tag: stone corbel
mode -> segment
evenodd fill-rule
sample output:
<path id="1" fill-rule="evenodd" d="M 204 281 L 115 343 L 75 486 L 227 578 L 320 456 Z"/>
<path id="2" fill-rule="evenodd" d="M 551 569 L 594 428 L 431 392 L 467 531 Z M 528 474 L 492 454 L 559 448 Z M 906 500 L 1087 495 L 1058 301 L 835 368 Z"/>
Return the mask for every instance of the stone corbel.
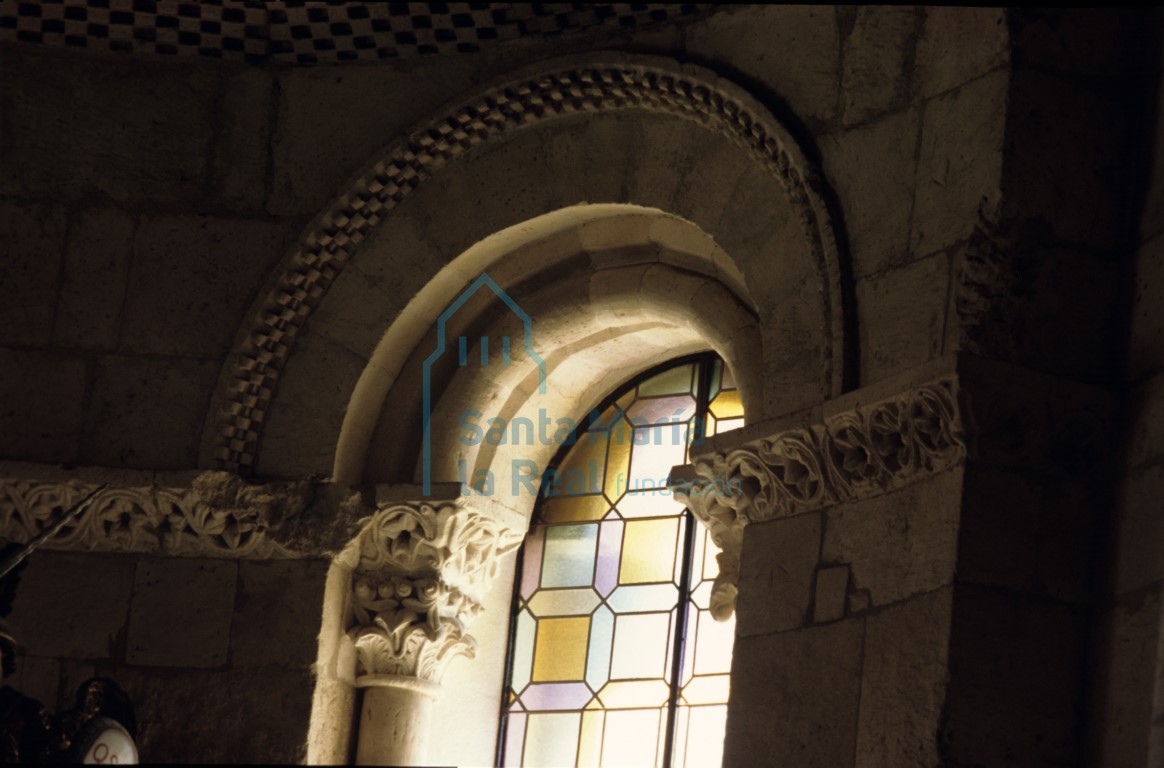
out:
<path id="1" fill-rule="evenodd" d="M 779 431 L 772 435 L 727 447 L 714 445 L 672 476 L 672 491 L 710 531 L 712 539 L 722 551 L 718 556 L 720 570 L 713 587 L 711 609 L 716 620 L 726 620 L 734 613 L 744 528 L 748 525 L 886 493 L 923 477 L 949 468 L 966 456 L 956 377 L 946 376 L 877 402 L 842 410 L 835 401 L 823 423 Z"/>
<path id="2" fill-rule="evenodd" d="M 444 501 L 382 502 L 338 561 L 353 571 L 346 632 L 355 645 L 360 667 L 356 685 L 373 685 L 386 676 L 412 678 L 438 685 L 448 662 L 459 655 L 474 657 L 476 644 L 466 628 L 480 612 L 483 595 L 497 573 L 500 558 L 520 546 L 522 534 L 468 506 L 463 499 Z"/>

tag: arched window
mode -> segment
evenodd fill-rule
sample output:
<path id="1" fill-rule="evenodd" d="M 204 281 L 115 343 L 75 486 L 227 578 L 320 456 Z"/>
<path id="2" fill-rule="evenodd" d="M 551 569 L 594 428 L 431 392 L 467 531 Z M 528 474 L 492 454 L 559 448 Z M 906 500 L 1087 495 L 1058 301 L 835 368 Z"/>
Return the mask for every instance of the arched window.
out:
<path id="1" fill-rule="evenodd" d="M 596 409 L 546 473 L 534 518 L 518 564 L 499 753 L 501 765 L 709 766 L 721 763 L 735 621 L 715 622 L 708 609 L 712 583 L 717 571 L 715 548 L 706 529 L 665 490 L 671 466 L 686 463 L 691 443 L 743 424 L 742 404 L 730 373 L 716 355 L 709 353 L 656 367 L 622 387 Z"/>

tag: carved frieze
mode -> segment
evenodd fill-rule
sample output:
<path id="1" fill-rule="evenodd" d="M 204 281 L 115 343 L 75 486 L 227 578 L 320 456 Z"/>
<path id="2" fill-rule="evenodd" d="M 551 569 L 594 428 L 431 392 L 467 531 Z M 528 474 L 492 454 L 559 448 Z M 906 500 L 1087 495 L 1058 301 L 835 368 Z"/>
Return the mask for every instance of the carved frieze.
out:
<path id="1" fill-rule="evenodd" d="M 363 675 L 400 675 L 438 683 L 448 661 L 459 655 L 474 657 L 476 644 L 465 628 L 480 611 L 483 594 L 497 573 L 501 557 L 519 547 L 522 536 L 459 501 L 390 503 L 377 510 L 338 561 L 353 569 L 348 633 L 355 645 Z"/>
<path id="2" fill-rule="evenodd" d="M 830 416 L 821 424 L 786 431 L 727 450 L 697 456 L 693 462 L 696 479 L 672 484 L 674 492 L 710 530 L 712 538 L 722 550 L 719 556 L 720 572 L 713 589 L 712 612 L 717 619 L 725 620 L 734 612 L 744 527 L 752 522 L 760 522 L 888 492 L 926 475 L 951 467 L 967 455 L 955 379 L 951 377 L 929 383 L 886 400 Z"/>
<path id="3" fill-rule="evenodd" d="M 189 487 L 157 487 L 152 485 L 105 488 L 99 491 L 75 524 L 69 525 L 42 546 L 52 549 L 157 553 L 187 556 L 277 558 L 297 555 L 270 536 L 270 523 L 263 505 L 243 503 L 228 504 L 212 501 L 197 482 Z M 58 482 L 24 479 L 0 478 L 0 538 L 21 543 L 29 540 L 56 521 L 64 510 L 100 487 L 100 483 Z"/>

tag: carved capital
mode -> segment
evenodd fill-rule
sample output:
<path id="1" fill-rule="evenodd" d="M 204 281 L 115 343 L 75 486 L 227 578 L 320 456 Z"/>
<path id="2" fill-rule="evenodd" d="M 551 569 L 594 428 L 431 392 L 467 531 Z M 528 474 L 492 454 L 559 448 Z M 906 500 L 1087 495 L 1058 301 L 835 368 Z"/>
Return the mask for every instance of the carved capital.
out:
<path id="1" fill-rule="evenodd" d="M 827 417 L 822 424 L 788 430 L 729 449 L 697 456 L 692 464 L 696 479 L 673 481 L 673 491 L 710 530 L 714 542 L 723 550 L 718 557 L 720 570 L 713 589 L 712 616 L 724 621 L 734 612 L 744 528 L 751 522 L 761 522 L 886 493 L 923 477 L 949 468 L 967 455 L 954 376 L 934 381 L 887 399 Z"/>
<path id="2" fill-rule="evenodd" d="M 390 503 L 377 510 L 339 560 L 353 569 L 348 633 L 356 647 L 363 675 L 403 675 L 438 683 L 448 661 L 459 655 L 474 657 L 476 644 L 465 628 L 480 611 L 483 594 L 497 573 L 500 558 L 518 547 L 523 536 L 458 501 Z"/>

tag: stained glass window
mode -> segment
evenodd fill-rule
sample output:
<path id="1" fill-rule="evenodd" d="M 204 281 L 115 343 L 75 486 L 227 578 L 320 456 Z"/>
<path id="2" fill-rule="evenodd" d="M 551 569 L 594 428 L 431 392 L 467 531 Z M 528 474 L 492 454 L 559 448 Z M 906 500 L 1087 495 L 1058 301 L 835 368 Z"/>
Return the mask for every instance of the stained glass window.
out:
<path id="1" fill-rule="evenodd" d="M 595 412 L 543 478 L 542 492 L 520 560 L 499 753 L 503 766 L 711 766 L 721 762 L 735 621 L 715 622 L 710 615 L 710 592 L 717 572 L 716 549 L 706 529 L 665 489 L 671 467 L 686 463 L 692 443 L 743 424 L 742 405 L 732 375 L 716 355 L 708 354 L 671 363 L 630 382 Z"/>

